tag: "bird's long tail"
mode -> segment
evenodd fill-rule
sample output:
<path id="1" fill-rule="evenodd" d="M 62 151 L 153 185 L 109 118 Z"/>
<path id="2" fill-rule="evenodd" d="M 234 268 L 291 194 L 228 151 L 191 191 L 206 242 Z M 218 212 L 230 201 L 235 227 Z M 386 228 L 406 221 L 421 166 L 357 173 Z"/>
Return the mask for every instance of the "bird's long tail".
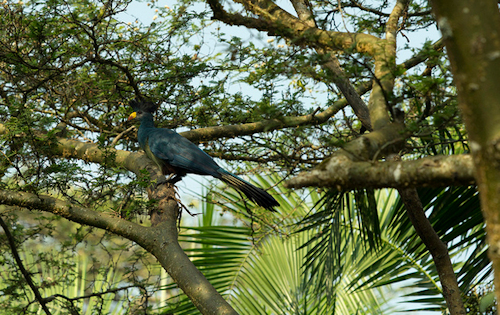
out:
<path id="1" fill-rule="evenodd" d="M 220 170 L 219 173 L 221 177 L 219 178 L 224 182 L 245 194 L 250 200 L 263 207 L 271 211 L 277 211 L 273 208 L 279 206 L 279 203 L 268 193 L 262 189 L 255 186 L 228 172 L 224 170 Z"/>

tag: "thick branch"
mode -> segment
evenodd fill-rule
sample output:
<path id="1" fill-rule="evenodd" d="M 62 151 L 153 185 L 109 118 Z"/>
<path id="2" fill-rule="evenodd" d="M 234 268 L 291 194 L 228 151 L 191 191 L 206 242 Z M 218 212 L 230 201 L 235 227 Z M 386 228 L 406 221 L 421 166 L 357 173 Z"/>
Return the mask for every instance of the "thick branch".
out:
<path id="1" fill-rule="evenodd" d="M 429 54 L 427 50 L 422 50 L 413 56 L 397 66 L 399 67 L 403 67 L 404 69 L 408 69 L 412 68 L 421 63 L 427 60 L 429 56 Z M 444 42 L 442 38 L 432 44 L 432 49 L 436 51 L 442 51 L 444 47 Z"/>
<path id="2" fill-rule="evenodd" d="M 337 58 L 332 55 L 328 56 L 329 60 L 325 63 L 321 65 L 323 68 L 329 70 L 333 74 L 331 77 L 333 81 L 342 93 L 346 99 L 356 115 L 362 124 L 367 130 L 371 131 L 372 129 L 370 115 L 368 107 L 357 92 L 353 85 L 349 81 L 341 67 L 339 62 Z M 326 54 L 325 50 L 317 48 L 317 52 L 321 54 Z"/>
<path id="3" fill-rule="evenodd" d="M 340 190 L 344 190 L 364 188 L 378 188 L 391 187 L 395 188 L 410 187 L 421 187 L 430 186 L 437 187 L 457 185 L 469 185 L 474 184 L 474 168 L 471 155 L 457 155 L 428 157 L 412 161 L 390 162 L 355 162 L 342 153 L 333 156 L 325 167 L 319 167 L 310 172 L 304 172 L 286 182 L 286 186 L 290 188 L 298 188 L 311 186 L 316 187 L 334 187 Z"/>
<path id="4" fill-rule="evenodd" d="M 406 211 L 417 233 L 429 251 L 433 258 L 443 290 L 443 295 L 451 315 L 466 314 L 457 280 L 446 244 L 439 238 L 425 214 L 419 197 L 415 188 L 408 188 L 398 190 L 405 205 Z"/>
<path id="5" fill-rule="evenodd" d="M 59 138 L 57 144 L 57 149 L 53 154 L 67 158 L 75 158 L 90 162 L 102 164 L 109 160 L 109 156 L 114 156 L 114 163 L 140 176 L 142 175 L 141 170 L 146 169 L 152 174 L 157 174 L 158 170 L 155 164 L 143 153 L 139 153 L 113 149 L 103 150 L 95 143 L 87 143 L 71 139 L 63 139 Z"/>
<path id="6" fill-rule="evenodd" d="M 39 210 L 53 213 L 74 222 L 104 229 L 133 241 L 154 255 L 165 269 L 184 292 L 193 302 L 202 314 L 237 314 L 200 272 L 189 259 L 180 246 L 177 240 L 177 202 L 163 193 L 167 190 L 163 185 L 163 189 L 154 193 L 153 197 L 159 199 L 159 207 L 158 212 L 162 217 L 161 222 L 153 227 L 145 227 L 108 214 L 95 211 L 48 196 L 39 195 L 23 192 L 0 190 L 0 204 L 19 206 L 34 210 Z"/>
<path id="7" fill-rule="evenodd" d="M 398 27 L 398 22 L 407 6 L 408 0 L 398 0 L 393 9 L 386 24 L 386 37 L 380 47 L 373 56 L 375 61 L 375 68 L 374 73 L 375 77 L 368 105 L 372 124 L 374 130 L 380 129 L 389 124 L 391 120 L 389 115 L 389 111 L 391 106 L 390 101 L 393 91 L 396 66 L 395 62 L 396 58 L 396 38 Z"/>
<path id="8" fill-rule="evenodd" d="M 348 188 L 379 187 L 406 187 L 429 186 L 466 185 L 473 183 L 473 168 L 469 155 L 427 157 L 415 161 L 393 162 L 365 162 L 382 156 L 384 145 L 391 144 L 384 149 L 389 149 L 393 145 L 397 144 L 404 138 L 401 127 L 393 129 L 389 128 L 365 135 L 355 140 L 340 151 L 322 163 L 315 169 L 309 172 L 300 173 L 297 177 L 287 181 L 287 185 L 294 188 L 310 186 L 328 186 Z M 95 163 L 104 163 L 106 154 L 114 154 L 117 165 L 142 176 L 141 170 L 146 169 L 153 175 L 157 174 L 157 166 L 142 153 L 132 153 L 127 151 L 111 149 L 106 153 L 95 144 L 66 139 L 59 139 L 57 150 L 54 154 L 69 158 L 76 158 Z M 234 128 L 236 133 L 256 131 L 254 128 L 265 128 L 265 124 L 259 123 L 241 125 L 205 128 L 184 133 L 192 139 L 201 139 L 205 137 L 226 136 L 233 130 L 227 128 Z"/>
<path id="9" fill-rule="evenodd" d="M 392 11 L 386 24 L 386 40 L 396 43 L 396 37 L 398 29 L 398 22 L 400 18 L 404 13 L 407 7 L 409 0 L 398 0 Z"/>
<path id="10" fill-rule="evenodd" d="M 91 210 L 53 197 L 41 195 L 37 195 L 25 192 L 20 192 L 5 190 L 0 190 L 0 203 L 13 206 L 18 206 L 33 210 L 37 210 L 41 211 L 50 212 L 65 218 L 71 221 L 86 225 L 92 226 L 104 229 L 127 238 L 139 244 L 145 244 L 147 236 L 147 228 L 135 223 L 127 221 L 123 219 L 103 213 Z"/>
<path id="11" fill-rule="evenodd" d="M 183 136 L 194 142 L 202 140 L 206 140 L 239 136 L 255 134 L 261 132 L 268 132 L 285 128 L 309 125 L 316 125 L 321 124 L 327 121 L 347 105 L 346 99 L 342 99 L 335 102 L 325 110 L 318 113 L 300 116 L 288 117 L 284 117 L 280 119 L 275 119 L 265 120 L 257 122 L 238 125 L 215 126 L 179 133 Z M 361 84 L 357 89 L 357 93 L 362 95 L 368 91 L 371 87 L 370 83 Z"/>
<path id="12" fill-rule="evenodd" d="M 361 98 L 354 87 L 350 82 L 342 69 L 336 56 L 321 48 L 316 48 L 317 52 L 327 58 L 326 62 L 322 63 L 321 66 L 326 70 L 332 73 L 331 78 L 349 103 L 355 114 L 366 129 L 370 131 L 372 130 L 368 107 Z M 308 0 L 293 0 L 292 4 L 297 13 L 299 18 L 310 27 L 317 27 Z"/>
<path id="13" fill-rule="evenodd" d="M 311 5 L 308 0 L 292 0 L 291 2 L 297 14 L 299 19 L 305 23 L 310 27 L 317 27 L 314 16 L 311 9 Z"/>
<path id="14" fill-rule="evenodd" d="M 224 10 L 220 2 L 216 0 L 207 0 L 214 14 L 214 18 L 230 25 L 239 25 L 267 32 L 272 35 L 277 35 L 287 37 L 295 44 L 337 51 L 353 50 L 362 53 L 373 55 L 381 42 L 379 38 L 371 35 L 359 33 L 349 33 L 326 31 L 313 27 L 309 27 L 306 22 L 300 20 L 284 10 L 271 1 L 265 0 L 253 1 L 241 0 L 237 1 L 253 13 L 259 15 L 259 19 L 248 18 L 236 13 L 230 13 Z"/>

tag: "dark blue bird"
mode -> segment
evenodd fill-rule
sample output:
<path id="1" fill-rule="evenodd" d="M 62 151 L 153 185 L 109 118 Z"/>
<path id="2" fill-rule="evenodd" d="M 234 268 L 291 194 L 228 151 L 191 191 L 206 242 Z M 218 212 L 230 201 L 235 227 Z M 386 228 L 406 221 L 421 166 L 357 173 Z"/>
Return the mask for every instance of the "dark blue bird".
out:
<path id="1" fill-rule="evenodd" d="M 134 111 L 129 117 L 129 120 L 136 119 L 140 121 L 140 126 L 138 130 L 138 140 L 141 148 L 146 152 L 147 156 L 157 164 L 164 175 L 175 174 L 167 181 L 173 184 L 182 179 L 187 173 L 191 173 L 201 175 L 209 175 L 221 180 L 231 186 L 245 194 L 250 200 L 267 209 L 273 211 L 279 204 L 269 193 L 247 182 L 235 175 L 223 169 L 207 154 L 194 144 L 174 131 L 169 129 L 155 127 L 152 114 L 157 108 L 153 103 L 136 99 L 129 102 Z"/>

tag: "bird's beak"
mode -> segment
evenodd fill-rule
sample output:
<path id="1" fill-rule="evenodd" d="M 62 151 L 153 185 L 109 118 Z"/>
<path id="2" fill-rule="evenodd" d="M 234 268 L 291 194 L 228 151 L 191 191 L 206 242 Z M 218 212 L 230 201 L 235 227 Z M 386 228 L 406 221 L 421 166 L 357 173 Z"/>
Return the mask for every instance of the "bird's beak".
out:
<path id="1" fill-rule="evenodd" d="M 137 114 L 138 113 L 134 112 L 133 113 L 132 112 L 128 118 L 128 121 L 132 120 L 136 118 Z"/>

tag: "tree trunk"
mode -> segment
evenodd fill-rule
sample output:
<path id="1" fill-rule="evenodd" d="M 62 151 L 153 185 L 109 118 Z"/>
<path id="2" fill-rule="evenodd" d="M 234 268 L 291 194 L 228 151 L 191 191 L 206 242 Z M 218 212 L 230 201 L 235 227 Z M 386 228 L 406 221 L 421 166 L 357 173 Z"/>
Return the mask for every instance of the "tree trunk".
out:
<path id="1" fill-rule="evenodd" d="M 479 189 L 482 209 L 485 218 L 489 249 L 489 256 L 493 264 L 495 279 L 496 300 L 500 300 L 500 79 L 500 15 L 497 1 L 491 0 L 474 1 L 470 0 L 432 0 L 433 9 L 443 36 L 451 64 L 455 82 L 458 90 L 459 102 L 469 136 L 470 146 L 473 156 L 476 180 Z"/>

